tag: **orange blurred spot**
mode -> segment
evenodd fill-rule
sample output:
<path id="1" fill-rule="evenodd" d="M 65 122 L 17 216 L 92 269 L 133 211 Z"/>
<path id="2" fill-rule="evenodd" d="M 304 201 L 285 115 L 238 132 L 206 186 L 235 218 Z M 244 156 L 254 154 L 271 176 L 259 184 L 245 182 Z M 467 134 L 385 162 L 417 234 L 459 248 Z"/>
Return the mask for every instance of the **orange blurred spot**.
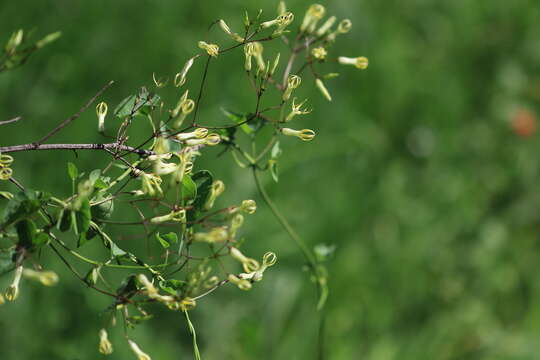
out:
<path id="1" fill-rule="evenodd" d="M 534 134 L 536 130 L 536 118 L 534 114 L 530 111 L 525 109 L 519 109 L 514 115 L 511 120 L 511 126 L 515 134 L 522 137 L 528 137 Z"/>

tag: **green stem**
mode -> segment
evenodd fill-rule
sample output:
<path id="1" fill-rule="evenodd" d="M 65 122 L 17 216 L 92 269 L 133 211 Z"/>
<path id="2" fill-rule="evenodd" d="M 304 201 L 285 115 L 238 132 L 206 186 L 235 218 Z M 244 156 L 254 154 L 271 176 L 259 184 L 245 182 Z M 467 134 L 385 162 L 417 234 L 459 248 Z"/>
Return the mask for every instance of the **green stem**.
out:
<path id="1" fill-rule="evenodd" d="M 271 210 L 273 214 L 291 238 L 298 245 L 313 271 L 316 271 L 317 263 L 313 255 L 308 247 L 298 234 L 295 231 L 286 219 L 277 208 L 268 195 L 266 191 L 262 185 L 256 169 L 253 167 L 252 169 L 255 182 L 258 190 L 263 199 L 268 206 Z"/>

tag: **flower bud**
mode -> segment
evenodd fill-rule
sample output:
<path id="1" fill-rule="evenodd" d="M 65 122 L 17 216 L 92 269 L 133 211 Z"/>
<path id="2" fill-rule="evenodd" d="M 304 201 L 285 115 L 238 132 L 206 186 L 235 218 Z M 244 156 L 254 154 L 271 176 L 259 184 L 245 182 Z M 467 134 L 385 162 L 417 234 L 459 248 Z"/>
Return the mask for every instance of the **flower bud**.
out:
<path id="1" fill-rule="evenodd" d="M 311 52 L 314 58 L 315 58 L 322 61 L 322 60 L 326 59 L 327 53 L 326 49 L 323 48 L 325 47 L 315 47 L 317 48 L 313 48 Z"/>
<path id="2" fill-rule="evenodd" d="M 186 221 L 186 213 L 185 209 L 180 209 L 182 210 L 174 211 L 170 212 L 170 213 L 165 215 L 152 218 L 150 221 L 153 224 L 158 224 L 166 222 L 176 222 L 185 223 Z"/>
<path id="3" fill-rule="evenodd" d="M 244 38 L 242 37 L 238 34 L 231 31 L 229 27 L 225 22 L 223 19 L 220 19 L 218 23 L 222 30 L 234 40 L 241 43 L 244 42 Z"/>
<path id="4" fill-rule="evenodd" d="M 180 309 L 183 311 L 187 311 L 193 309 L 196 305 L 196 301 L 188 296 L 180 301 Z"/>
<path id="5" fill-rule="evenodd" d="M 186 147 L 177 155 L 180 161 L 176 172 L 174 176 L 174 180 L 177 184 L 181 183 L 183 178 L 185 174 L 190 173 L 193 166 L 192 159 L 193 155 L 193 151 L 191 147 Z"/>
<path id="6" fill-rule="evenodd" d="M 141 171 L 140 175 L 142 182 L 142 190 L 143 194 L 148 194 L 146 195 L 154 196 L 157 194 L 163 195 L 163 192 L 161 188 L 162 179 L 159 177 L 150 173 L 145 173 Z"/>
<path id="7" fill-rule="evenodd" d="M 244 270 L 244 271 L 248 272 L 257 271 L 260 267 L 260 265 L 258 261 L 254 259 L 250 258 L 247 257 L 240 252 L 241 251 L 234 247 L 231 247 L 230 250 L 231 257 L 242 263 Z"/>
<path id="8" fill-rule="evenodd" d="M 129 339 L 128 338 L 128 342 L 131 349 L 136 356 L 137 356 L 138 360 L 151 360 L 151 357 L 142 351 L 136 343 Z"/>
<path id="9" fill-rule="evenodd" d="M 186 76 L 189 70 L 193 64 L 195 58 L 190 58 L 186 63 L 183 68 L 181 72 L 176 74 L 174 80 L 174 84 L 177 88 L 178 87 L 182 86 L 186 81 Z"/>
<path id="10" fill-rule="evenodd" d="M 301 79 L 299 76 L 295 75 L 289 75 L 288 79 L 287 80 L 287 86 L 283 94 L 283 101 L 287 101 L 290 97 L 292 93 L 292 90 L 298 87 L 301 83 Z"/>
<path id="11" fill-rule="evenodd" d="M 208 232 L 201 232 L 193 234 L 193 240 L 199 242 L 215 243 L 228 241 L 229 237 L 229 233 L 225 227 L 217 227 L 212 229 Z"/>
<path id="12" fill-rule="evenodd" d="M 288 128 L 281 128 L 280 130 L 283 135 L 291 136 L 295 136 L 299 138 L 304 141 L 310 141 L 314 138 L 316 134 L 313 130 L 307 129 L 300 130 L 296 130 Z"/>
<path id="13" fill-rule="evenodd" d="M 286 5 L 285 1 L 280 1 L 278 5 L 277 11 L 278 15 L 282 15 L 282 14 L 286 13 Z"/>
<path id="14" fill-rule="evenodd" d="M 179 129 L 186 117 L 194 110 L 195 106 L 195 102 L 191 99 L 187 99 L 183 101 L 182 102 L 182 103 L 177 105 L 177 107 L 173 112 L 173 116 L 174 118 L 174 114 L 178 114 L 178 110 L 180 113 L 178 117 L 173 125 L 173 127 Z"/>
<path id="15" fill-rule="evenodd" d="M 107 104 L 104 102 L 100 102 L 96 107 L 96 113 L 98 117 L 98 132 L 103 133 L 105 129 L 105 118 L 107 114 L 108 108 Z"/>
<path id="16" fill-rule="evenodd" d="M 13 170 L 10 168 L 0 168 L 0 180 L 9 180 L 11 177 L 13 173 Z"/>
<path id="17" fill-rule="evenodd" d="M 186 133 L 181 133 L 174 136 L 174 138 L 180 141 L 182 141 L 195 138 L 198 139 L 206 138 L 208 134 L 208 129 L 204 128 L 198 128 L 192 132 Z"/>
<path id="18" fill-rule="evenodd" d="M 14 160 L 12 156 L 10 155 L 4 154 L 0 154 L 0 168 L 4 167 L 8 167 L 12 164 Z"/>
<path id="19" fill-rule="evenodd" d="M 5 299 L 3 295 L 0 293 L 0 305 L 3 305 L 5 303 Z"/>
<path id="20" fill-rule="evenodd" d="M 12 34 L 9 39 L 5 46 L 5 52 L 9 54 L 13 52 L 22 42 L 24 38 L 24 31 L 23 29 L 19 29 Z"/>
<path id="21" fill-rule="evenodd" d="M 280 53 L 278 53 L 275 58 L 273 64 L 269 73 L 269 76 L 273 76 L 279 63 L 280 59 Z"/>
<path id="22" fill-rule="evenodd" d="M 273 20 L 264 22 L 260 25 L 262 29 L 268 28 L 274 26 L 276 26 L 276 30 L 275 30 L 273 35 L 280 35 L 288 25 L 290 25 L 294 19 L 294 14 L 290 12 L 285 12 L 281 14 L 278 17 Z"/>
<path id="23" fill-rule="evenodd" d="M 338 57 L 338 61 L 340 64 L 349 65 L 353 65 L 357 67 L 359 69 L 363 70 L 367 68 L 369 64 L 369 62 L 368 58 L 362 56 L 360 57 L 355 58 L 345 57 Z"/>
<path id="24" fill-rule="evenodd" d="M 0 180 L 9 180 L 13 174 L 13 170 L 9 167 L 12 163 L 13 161 L 13 157 L 9 155 L 4 154 L 0 154 Z"/>
<path id="25" fill-rule="evenodd" d="M 229 232 L 231 238 L 234 238 L 236 234 L 236 231 L 243 225 L 244 219 L 243 215 L 239 214 L 237 214 L 232 218 L 230 227 Z"/>
<path id="26" fill-rule="evenodd" d="M 207 54 L 213 57 L 217 57 L 219 53 L 219 46 L 215 44 L 209 44 L 203 41 L 199 41 L 198 43 L 198 47 L 204 50 L 206 50 Z"/>
<path id="27" fill-rule="evenodd" d="M 170 148 L 168 139 L 162 136 L 159 136 L 155 138 L 153 149 L 153 151 L 157 154 L 164 154 L 169 152 Z"/>
<path id="28" fill-rule="evenodd" d="M 255 53 L 254 44 L 252 41 L 244 46 L 245 62 L 245 63 L 244 67 L 247 72 L 251 71 L 252 65 L 251 59 Z"/>
<path id="29" fill-rule="evenodd" d="M 221 180 L 217 180 L 212 183 L 210 190 L 210 193 L 204 206 L 205 211 L 206 210 L 210 210 L 214 205 L 214 203 L 218 196 L 219 196 L 224 192 L 225 188 L 224 184 Z"/>
<path id="30" fill-rule="evenodd" d="M 244 290 L 245 291 L 250 290 L 252 286 L 250 282 L 249 281 L 245 279 L 241 279 L 234 275 L 235 274 L 230 274 L 228 277 L 229 282 L 236 285 L 240 290 Z"/>
<path id="31" fill-rule="evenodd" d="M 348 19 L 343 19 L 338 25 L 337 32 L 341 34 L 343 34 L 347 33 L 351 30 L 352 26 L 352 22 Z"/>
<path id="32" fill-rule="evenodd" d="M 148 279 L 144 274 L 140 274 L 137 276 L 137 280 L 143 285 L 146 290 L 147 294 L 151 297 L 152 296 L 158 294 L 158 290 L 155 287 Z"/>
<path id="33" fill-rule="evenodd" d="M 316 35 L 319 37 L 325 35 L 331 27 L 332 27 L 336 20 L 336 16 L 332 16 L 326 20 L 321 27 L 317 30 Z"/>
<path id="34" fill-rule="evenodd" d="M 316 85 L 317 87 L 323 95 L 328 101 L 332 101 L 332 98 L 330 94 L 326 88 L 322 80 L 318 78 L 316 80 Z"/>
<path id="35" fill-rule="evenodd" d="M 254 200 L 243 200 L 240 206 L 240 210 L 246 212 L 247 214 L 251 214 L 255 213 L 257 208 L 256 203 Z"/>
<path id="36" fill-rule="evenodd" d="M 300 27 L 301 31 L 313 32 L 318 22 L 325 14 L 326 10 L 324 6 L 319 4 L 312 4 L 308 9 L 305 15 L 302 23 Z"/>
<path id="37" fill-rule="evenodd" d="M 107 332 L 104 328 L 99 331 L 99 351 L 101 354 L 108 355 L 112 353 L 113 352 L 113 348 L 111 342 L 109 341 Z"/>
<path id="38" fill-rule="evenodd" d="M 257 63 L 258 69 L 258 71 L 262 71 L 261 72 L 265 70 L 265 63 L 262 55 L 264 49 L 263 45 L 259 42 L 252 42 L 253 50 L 253 55 L 255 58 Z"/>
<path id="39" fill-rule="evenodd" d="M 269 267 L 273 266 L 277 261 L 277 256 L 272 252 L 268 252 L 264 254 L 263 258 L 263 262 L 259 269 L 250 273 L 245 274 L 241 274 L 241 277 L 245 279 L 249 279 L 257 282 L 262 280 L 263 279 L 263 275 L 266 269 Z"/>
<path id="40" fill-rule="evenodd" d="M 55 272 L 51 271 L 36 271 L 29 269 L 24 269 L 23 272 L 23 276 L 26 278 L 39 281 L 43 285 L 48 286 L 52 286 L 57 284 L 58 282 L 58 276 Z"/>
<path id="41" fill-rule="evenodd" d="M 14 278 L 12 283 L 6 290 L 4 294 L 6 300 L 11 302 L 16 300 L 19 294 L 19 285 L 21 277 L 23 270 L 23 266 L 19 266 L 15 269 L 15 273 Z"/>
<path id="42" fill-rule="evenodd" d="M 61 36 L 61 32 L 56 32 L 47 35 L 43 38 L 41 40 L 37 41 L 35 45 L 37 48 L 41 48 L 52 42 L 56 40 Z"/>

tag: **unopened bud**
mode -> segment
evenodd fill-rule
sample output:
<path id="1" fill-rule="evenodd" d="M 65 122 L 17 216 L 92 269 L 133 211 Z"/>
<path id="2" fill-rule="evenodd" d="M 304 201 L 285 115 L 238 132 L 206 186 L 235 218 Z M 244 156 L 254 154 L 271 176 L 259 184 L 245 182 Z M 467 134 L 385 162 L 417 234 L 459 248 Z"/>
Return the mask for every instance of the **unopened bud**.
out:
<path id="1" fill-rule="evenodd" d="M 316 133 L 312 130 L 310 129 L 296 130 L 288 128 L 281 128 L 280 130 L 283 135 L 290 136 L 295 136 L 299 138 L 304 141 L 310 141 L 315 137 Z"/>
<path id="2" fill-rule="evenodd" d="M 107 114 L 108 110 L 108 105 L 104 102 L 100 102 L 96 107 L 96 113 L 98 117 L 98 132 L 103 133 L 105 129 L 105 118 Z"/>
<path id="3" fill-rule="evenodd" d="M 113 352 L 113 348 L 111 342 L 109 341 L 107 332 L 104 328 L 99 331 L 99 351 L 101 354 L 108 355 L 112 353 Z"/>

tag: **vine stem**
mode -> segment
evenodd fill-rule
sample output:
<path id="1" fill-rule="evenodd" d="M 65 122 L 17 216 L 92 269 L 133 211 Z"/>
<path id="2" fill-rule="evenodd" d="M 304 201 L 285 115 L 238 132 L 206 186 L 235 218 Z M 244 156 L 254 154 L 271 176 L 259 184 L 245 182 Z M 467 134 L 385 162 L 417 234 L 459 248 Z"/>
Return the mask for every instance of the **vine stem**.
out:
<path id="1" fill-rule="evenodd" d="M 252 169 L 254 179 L 258 190 L 264 201 L 268 206 L 278 221 L 293 240 L 298 245 L 313 271 L 316 271 L 317 263 L 313 255 L 305 243 L 292 227 L 287 220 L 281 213 L 273 202 L 268 195 L 266 191 L 262 185 L 259 177 L 257 173 L 257 170 L 254 166 Z"/>
<path id="2" fill-rule="evenodd" d="M 303 253 L 310 266 L 312 273 L 316 278 L 317 290 L 319 299 L 318 301 L 317 308 L 320 312 L 320 321 L 318 329 L 318 337 L 319 341 L 318 348 L 318 359 L 323 360 L 325 357 L 325 346 L 324 342 L 325 332 L 326 313 L 324 306 L 328 294 L 328 290 L 324 276 L 319 273 L 319 268 L 316 259 L 300 236 L 295 231 L 284 216 L 281 213 L 270 198 L 262 185 L 259 177 L 257 173 L 257 170 L 253 165 L 252 170 L 254 179 L 258 190 L 263 199 L 279 222 L 289 235 L 296 243 Z"/>

